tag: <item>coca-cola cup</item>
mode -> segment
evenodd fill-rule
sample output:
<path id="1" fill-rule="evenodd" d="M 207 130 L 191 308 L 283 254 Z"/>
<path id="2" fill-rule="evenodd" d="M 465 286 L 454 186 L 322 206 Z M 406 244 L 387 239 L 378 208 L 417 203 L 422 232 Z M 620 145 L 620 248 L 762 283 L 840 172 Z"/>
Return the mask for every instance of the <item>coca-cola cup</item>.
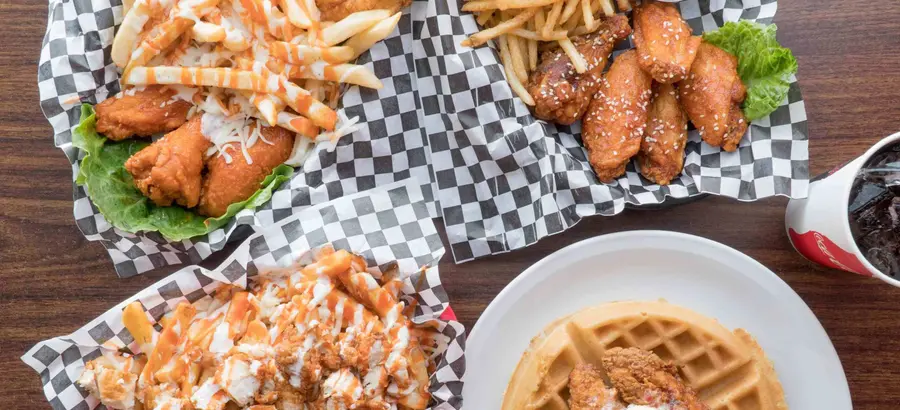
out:
<path id="1" fill-rule="evenodd" d="M 851 203 L 851 190 L 857 189 L 854 184 L 864 168 L 876 154 L 881 155 L 886 150 L 900 142 L 900 133 L 896 133 L 878 142 L 861 156 L 811 180 L 809 188 L 809 196 L 805 199 L 792 199 L 787 206 L 785 224 L 789 239 L 796 250 L 806 258 L 821 265 L 880 279 L 900 288 L 900 277 L 892 277 L 890 272 L 879 269 L 866 257 L 867 251 L 863 249 L 854 237 L 854 233 L 851 229 L 850 207 Z"/>

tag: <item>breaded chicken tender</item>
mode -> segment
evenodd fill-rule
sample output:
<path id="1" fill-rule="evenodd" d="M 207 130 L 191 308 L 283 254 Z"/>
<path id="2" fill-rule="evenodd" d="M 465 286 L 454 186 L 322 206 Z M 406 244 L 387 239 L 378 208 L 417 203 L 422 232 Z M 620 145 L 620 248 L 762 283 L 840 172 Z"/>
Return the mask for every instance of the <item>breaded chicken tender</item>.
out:
<path id="1" fill-rule="evenodd" d="M 588 70 L 580 75 L 576 72 L 567 54 L 560 48 L 543 52 L 539 66 L 531 73 L 526 87 L 535 102 L 534 111 L 537 118 L 563 125 L 570 125 L 582 117 L 590 102 L 600 85 L 603 71 L 607 64 L 609 56 L 616 43 L 628 37 L 631 32 L 627 17 L 623 14 L 599 19 L 600 28 L 593 33 L 577 37 L 573 42 L 576 48 L 588 64 Z"/>
<path id="2" fill-rule="evenodd" d="M 616 390 L 607 387 L 602 377 L 602 371 L 598 368 L 590 364 L 580 364 L 570 372 L 568 386 L 570 395 L 568 404 L 570 410 L 619 410 L 624 409 L 624 405 L 618 400 Z"/>
<path id="3" fill-rule="evenodd" d="M 321 14 L 321 21 L 339 21 L 351 14 L 356 12 L 363 11 L 381 9 L 386 9 L 394 13 L 405 7 L 409 6 L 412 0 L 316 0 L 316 4 Z"/>
<path id="4" fill-rule="evenodd" d="M 230 164 L 224 155 L 215 155 L 207 161 L 207 173 L 203 180 L 198 211 L 201 215 L 216 217 L 223 215 L 230 204 L 245 200 L 258 190 L 262 181 L 279 165 L 283 164 L 290 156 L 294 143 L 294 133 L 279 127 L 269 127 L 261 126 L 260 131 L 263 136 L 247 149 L 251 163 L 242 155 L 240 147 L 231 144 L 233 149 L 229 149 L 231 159 Z"/>
<path id="5" fill-rule="evenodd" d="M 684 80 L 694 60 L 702 37 L 692 35 L 692 30 L 682 18 L 675 4 L 668 3 L 652 2 L 634 8 L 634 33 L 633 38 L 641 66 L 658 82 L 667 84 Z"/>
<path id="6" fill-rule="evenodd" d="M 201 175 L 203 169 L 205 152 L 211 144 L 201 132 L 201 116 L 196 116 L 188 122 L 130 157 L 125 163 L 126 170 L 133 176 L 135 185 L 141 192 L 159 206 L 169 206 L 174 202 L 185 207 L 191 208 L 197 205 L 200 197 Z"/>
<path id="7" fill-rule="evenodd" d="M 737 58 L 716 46 L 703 42 L 687 78 L 678 85 L 681 102 L 688 116 L 705 142 L 713 146 L 718 146 L 729 152 L 735 151 L 748 127 L 748 123 L 739 105 L 746 99 L 746 89 L 737 72 Z"/>
<path id="8" fill-rule="evenodd" d="M 142 90 L 124 92 L 114 97 L 104 100 L 95 106 L 97 118 L 96 127 L 98 133 L 105 135 L 108 139 L 117 141 L 129 138 L 135 135 L 146 137 L 159 133 L 172 131 L 186 122 L 188 112 L 192 106 L 191 102 L 178 99 L 176 90 L 165 86 L 157 85 L 151 85 Z"/>
<path id="9" fill-rule="evenodd" d="M 702 403 L 692 388 L 686 385 L 679 375 L 676 367 L 670 363 L 665 362 L 654 353 L 636 348 L 614 348 L 607 351 L 602 360 L 603 366 L 613 386 L 618 390 L 622 400 L 630 404 L 658 407 L 662 407 L 672 410 L 709 410 L 708 406 Z"/>
<path id="10" fill-rule="evenodd" d="M 649 106 L 647 127 L 645 129 L 638 160 L 641 174 L 646 178 L 660 185 L 667 185 L 682 172 L 684 164 L 684 152 L 687 139 L 687 118 L 680 104 L 678 95 L 674 86 L 670 84 L 654 84 L 654 97 Z"/>
<path id="11" fill-rule="evenodd" d="M 628 50 L 617 57 L 604 77 L 599 91 L 591 103 L 583 120 L 582 138 L 589 154 L 589 161 L 601 182 L 610 182 L 625 173 L 626 165 L 632 157 L 638 153 L 647 120 L 647 107 L 650 101 L 652 80 L 649 74 L 643 71 L 637 62 L 637 53 L 633 50 Z"/>

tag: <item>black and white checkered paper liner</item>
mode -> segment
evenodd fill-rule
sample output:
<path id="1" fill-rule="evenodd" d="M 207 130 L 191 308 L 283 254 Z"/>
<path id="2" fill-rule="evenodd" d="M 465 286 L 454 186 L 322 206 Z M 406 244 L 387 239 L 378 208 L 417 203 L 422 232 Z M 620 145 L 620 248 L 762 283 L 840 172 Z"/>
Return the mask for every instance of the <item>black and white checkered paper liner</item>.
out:
<path id="1" fill-rule="evenodd" d="M 436 371 L 431 377 L 432 409 L 449 410 L 462 408 L 462 376 L 465 370 L 465 328 L 456 321 L 439 319 L 449 307 L 448 297 L 441 284 L 437 266 L 444 250 L 419 186 L 396 183 L 369 192 L 353 194 L 324 204 L 311 207 L 282 220 L 247 238 L 226 261 L 212 271 L 196 266 L 185 267 L 116 306 L 70 335 L 55 338 L 38 343 L 21 358 L 39 373 L 44 392 L 53 409 L 78 410 L 105 408 L 75 382 L 83 371 L 84 364 L 101 355 L 101 346 L 136 349 L 132 337 L 122 323 L 122 311 L 127 304 L 137 300 L 149 311 L 155 322 L 183 301 L 195 302 L 210 295 L 224 282 L 245 287 L 249 279 L 268 268 L 285 267 L 308 256 L 309 251 L 327 244 L 361 254 L 368 260 L 373 274 L 380 275 L 380 269 L 396 263 L 399 271 L 410 275 L 405 281 L 404 296 L 418 302 L 413 322 L 437 321 L 439 330 L 444 337 Z"/>
<path id="2" fill-rule="evenodd" d="M 474 49 L 461 46 L 462 41 L 480 29 L 471 14 L 459 11 L 463 0 L 431 1 L 425 14 L 425 23 L 414 50 L 416 70 L 435 175 L 437 196 L 456 262 L 528 246 L 543 237 L 561 232 L 588 215 L 616 215 L 628 205 L 661 204 L 667 197 L 682 198 L 705 193 L 727 196 L 746 201 L 777 195 L 806 197 L 808 185 L 808 136 L 805 107 L 795 78 L 787 100 L 770 116 L 753 122 L 737 152 L 729 153 L 703 143 L 696 131 L 690 131 L 683 176 L 664 188 L 642 178 L 632 162 L 625 175 L 612 184 L 600 184 L 591 168 L 581 141 L 579 122 L 569 128 L 536 120 L 509 87 L 495 46 L 491 43 Z M 677 3 L 683 16 L 696 34 L 717 29 L 727 21 L 750 20 L 771 24 L 777 8 L 776 0 L 687 0 Z M 632 48 L 627 43 L 617 48 Z"/>
<path id="3" fill-rule="evenodd" d="M 413 15 L 407 9 L 395 31 L 387 39 L 374 45 L 357 63 L 370 67 L 385 85 L 381 90 L 349 88 L 341 101 L 347 117 L 359 116 L 362 125 L 360 130 L 341 139 L 333 151 L 320 144 L 302 169 L 297 168 L 292 179 L 275 192 L 270 202 L 254 210 L 243 210 L 227 225 L 206 235 L 179 242 L 168 242 L 157 233 L 132 234 L 113 228 L 90 201 L 83 187 L 74 184 L 74 213 L 77 224 L 87 239 L 101 242 L 109 252 L 119 276 L 125 277 L 173 264 L 198 263 L 212 253 L 221 249 L 240 226 L 264 227 L 285 219 L 300 209 L 336 198 L 398 181 L 413 179 L 419 182 L 426 197 L 430 215 L 438 217 L 438 209 L 434 201 L 430 155 L 424 130 L 414 74 L 413 55 Z M 115 29 L 123 20 L 121 0 L 50 0 L 48 26 L 41 51 L 38 80 L 42 110 L 54 129 L 56 145 L 64 151 L 72 164 L 74 178 L 78 173 L 81 152 L 71 144 L 71 130 L 79 123 L 80 103 L 97 103 L 119 91 L 118 74 L 110 56 Z"/>

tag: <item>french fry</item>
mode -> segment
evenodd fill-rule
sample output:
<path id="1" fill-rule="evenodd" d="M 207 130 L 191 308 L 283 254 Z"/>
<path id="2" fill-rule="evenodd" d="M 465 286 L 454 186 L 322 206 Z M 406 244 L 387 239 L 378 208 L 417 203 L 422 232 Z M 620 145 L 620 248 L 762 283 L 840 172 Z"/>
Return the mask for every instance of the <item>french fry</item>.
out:
<path id="1" fill-rule="evenodd" d="M 288 78 L 294 79 L 298 78 L 309 79 L 314 79 L 361 85 L 373 89 L 380 89 L 384 86 L 374 73 L 365 66 L 350 64 L 341 64 L 331 65 L 323 61 L 318 61 L 308 65 L 296 66 L 289 66 L 287 72 Z"/>
<path id="2" fill-rule="evenodd" d="M 546 21 L 544 25 L 541 29 L 542 36 L 546 38 L 546 37 L 550 37 L 550 33 L 554 30 L 560 18 L 561 12 L 562 14 L 563 1 L 557 1 L 553 6 L 547 16 Z"/>
<path id="3" fill-rule="evenodd" d="M 158 55 L 164 49 L 168 47 L 173 43 L 190 27 L 195 23 L 191 20 L 186 18 L 177 17 L 159 25 L 159 32 L 156 36 L 144 40 L 139 47 L 132 52 L 128 63 L 125 69 L 126 73 L 131 68 L 144 65 Z"/>
<path id="4" fill-rule="evenodd" d="M 523 51 L 518 37 L 510 34 L 505 35 L 505 36 L 512 59 L 514 72 L 521 83 L 527 82 L 528 75 L 527 73 L 526 66 L 522 57 Z"/>
<path id="5" fill-rule="evenodd" d="M 562 12 L 558 21 L 558 24 L 562 25 L 561 24 L 568 21 L 575 12 L 581 0 L 566 0 L 566 5 Z"/>
<path id="6" fill-rule="evenodd" d="M 537 68 L 538 60 L 538 45 L 536 39 L 527 39 L 527 44 L 529 60 L 528 64 L 529 70 L 534 70 Z"/>
<path id="7" fill-rule="evenodd" d="M 493 38 L 497 37 L 523 25 L 530 19 L 533 17 L 536 12 L 536 8 L 522 10 L 516 17 L 505 21 L 491 28 L 483 30 L 474 34 L 462 42 L 462 45 L 466 47 L 476 47 L 483 44 Z"/>
<path id="8" fill-rule="evenodd" d="M 497 2 L 494 0 L 472 0 L 464 3 L 461 9 L 462 11 L 471 12 L 476 12 L 491 11 L 499 8 Z"/>
<path id="9" fill-rule="evenodd" d="M 289 21 L 294 25 L 298 27 L 308 29 L 313 27 L 313 21 L 310 17 L 305 7 L 306 7 L 305 3 L 300 3 L 304 0 L 281 0 L 280 3 Z"/>
<path id="10" fill-rule="evenodd" d="M 352 48 L 354 52 L 352 57 L 348 61 L 357 57 L 370 48 L 377 42 L 382 40 L 392 33 L 402 17 L 402 13 L 398 12 L 389 18 L 379 22 L 367 29 L 355 35 L 346 41 L 345 46 Z"/>
<path id="11" fill-rule="evenodd" d="M 591 6 L 591 0 L 582 0 L 581 4 L 582 6 L 582 17 L 586 27 L 592 27 L 595 25 L 595 21 L 592 10 Z"/>
<path id="12" fill-rule="evenodd" d="M 134 340 L 138 345 L 143 353 L 148 353 L 153 350 L 153 336 L 155 331 L 147 317 L 140 302 L 136 301 L 126 306 L 123 312 L 123 323 L 128 330 Z"/>
<path id="13" fill-rule="evenodd" d="M 135 48 L 139 36 L 144 26 L 151 17 L 151 10 L 147 3 L 147 0 L 137 0 L 133 5 L 125 16 L 119 29 L 114 38 L 111 53 L 111 57 L 114 63 L 119 67 L 124 69 L 127 65 L 132 52 Z"/>
<path id="14" fill-rule="evenodd" d="M 552 4 L 558 0 L 497 0 L 497 5 L 500 10 L 515 9 L 523 9 L 528 8 L 541 7 Z"/>
<path id="15" fill-rule="evenodd" d="M 564 30 L 559 30 L 550 32 L 549 35 L 545 35 L 542 33 L 538 33 L 524 29 L 514 29 L 508 33 L 525 39 L 540 41 L 554 41 L 562 39 L 568 38 L 568 33 Z"/>
<path id="16" fill-rule="evenodd" d="M 501 36 L 499 40 L 501 51 L 501 58 L 507 78 L 507 80 L 511 88 L 516 94 L 525 104 L 533 106 L 535 103 L 533 99 L 519 80 L 514 71 L 512 60 L 507 42 L 505 36 Z"/>
<path id="17" fill-rule="evenodd" d="M 611 16 L 615 15 L 615 10 L 612 3 L 612 0 L 596 0 L 600 7 L 603 11 L 606 16 Z"/>
<path id="18" fill-rule="evenodd" d="M 480 26 L 485 26 L 488 21 L 493 17 L 494 11 L 495 10 L 488 10 L 490 11 L 485 11 L 481 13 L 477 16 L 476 21 Z"/>
<path id="19" fill-rule="evenodd" d="M 272 56 L 291 64 L 310 64 L 316 62 L 323 61 L 330 64 L 343 63 L 351 60 L 354 56 L 354 49 L 348 46 L 320 47 L 293 44 L 280 41 L 276 41 L 269 44 L 269 51 Z"/>
<path id="20" fill-rule="evenodd" d="M 572 64 L 575 69 L 577 73 L 584 73 L 587 69 L 587 64 L 580 52 L 576 49 L 573 43 L 568 38 L 563 40 L 559 40 L 558 42 L 560 46 L 571 60 Z"/>
<path id="21" fill-rule="evenodd" d="M 629 0 L 616 0 L 619 10 L 624 12 L 625 11 L 630 11 L 632 8 L 631 4 Z"/>
<path id="22" fill-rule="evenodd" d="M 392 13 L 388 10 L 371 10 L 367 11 L 362 11 L 351 14 L 335 24 L 325 28 L 321 32 L 321 36 L 320 40 L 327 46 L 331 46 L 339 43 L 371 27 L 380 21 L 391 17 Z"/>
<path id="23" fill-rule="evenodd" d="M 304 117 L 283 111 L 278 113 L 276 122 L 278 126 L 299 134 L 308 138 L 315 138 L 318 134 L 319 128 L 308 119 Z"/>
<path id="24" fill-rule="evenodd" d="M 219 25 L 201 21 L 195 23 L 191 28 L 193 37 L 199 42 L 208 42 L 217 43 L 223 41 L 227 35 L 225 28 Z"/>

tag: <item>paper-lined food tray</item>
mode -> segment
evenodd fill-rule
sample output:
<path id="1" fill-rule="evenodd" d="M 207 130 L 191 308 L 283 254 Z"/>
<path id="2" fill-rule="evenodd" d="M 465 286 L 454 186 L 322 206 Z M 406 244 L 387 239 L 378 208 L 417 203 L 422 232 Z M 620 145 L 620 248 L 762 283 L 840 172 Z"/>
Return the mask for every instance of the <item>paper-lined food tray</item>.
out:
<path id="1" fill-rule="evenodd" d="M 341 107 L 346 115 L 360 119 L 360 130 L 341 139 L 334 148 L 328 143 L 318 145 L 303 167 L 295 169 L 293 177 L 274 193 L 271 200 L 254 210 L 242 210 L 226 225 L 207 234 L 178 242 L 169 242 L 157 233 L 127 233 L 111 226 L 88 197 L 83 185 L 74 184 L 74 215 L 77 224 L 87 239 L 101 242 L 110 254 L 119 276 L 125 277 L 173 264 L 197 263 L 224 246 L 241 226 L 264 227 L 277 223 L 305 207 L 402 180 L 414 180 L 421 186 L 431 216 L 437 216 L 431 185 L 430 156 L 418 107 L 417 87 L 412 57 L 414 23 L 408 7 L 394 32 L 361 56 L 357 62 L 371 69 L 384 85 L 380 91 L 353 86 L 342 96 Z M 42 46 L 38 74 L 41 108 L 54 130 L 54 143 L 66 153 L 73 169 L 73 180 L 77 178 L 84 153 L 72 145 L 72 130 L 79 122 L 81 103 L 95 104 L 119 92 L 119 74 L 110 56 L 114 35 L 123 18 L 121 0 L 52 0 L 49 4 L 48 27 Z"/>
<path id="2" fill-rule="evenodd" d="M 619 214 L 627 204 L 656 206 L 668 197 L 684 198 L 707 193 L 749 201 L 776 195 L 801 198 L 808 194 L 808 136 L 805 105 L 794 77 L 787 98 L 774 113 L 752 123 L 736 152 L 730 153 L 703 143 L 696 130 L 689 131 L 683 174 L 667 186 L 655 185 L 638 174 L 632 160 L 624 175 L 611 184 L 601 184 L 594 175 L 581 140 L 580 121 L 568 127 L 537 121 L 509 87 L 494 43 L 475 48 L 462 47 L 461 42 L 481 29 L 471 14 L 461 11 L 463 0 L 427 3 L 424 25 L 414 48 L 418 81 L 433 164 L 437 194 L 454 258 L 458 262 L 525 247 L 546 236 L 562 232 L 586 216 Z M 677 3 L 681 14 L 696 34 L 713 31 L 730 21 L 745 20 L 772 23 L 778 5 L 775 0 L 730 1 L 686 0 Z M 633 47 L 629 44 L 620 44 L 618 49 Z"/>
<path id="3" fill-rule="evenodd" d="M 350 195 L 300 212 L 249 237 L 217 268 L 210 270 L 195 266 L 186 267 L 145 289 L 69 335 L 40 342 L 21 358 L 39 373 L 45 394 L 54 409 L 92 409 L 100 406 L 97 400 L 75 383 L 87 362 L 101 356 L 101 347 L 137 349 L 133 337 L 123 325 L 123 307 L 138 300 L 156 323 L 182 301 L 195 302 L 208 297 L 221 285 L 230 283 L 245 288 L 261 271 L 288 266 L 308 255 L 310 251 L 328 245 L 363 255 L 375 275 L 395 263 L 403 279 L 402 298 L 415 302 L 414 323 L 434 322 L 443 339 L 437 352 L 436 368 L 430 377 L 431 409 L 461 409 L 462 376 L 465 370 L 465 331 L 449 309 L 448 297 L 441 284 L 437 266 L 444 251 L 421 190 L 417 185 L 392 184 L 369 192 Z"/>

